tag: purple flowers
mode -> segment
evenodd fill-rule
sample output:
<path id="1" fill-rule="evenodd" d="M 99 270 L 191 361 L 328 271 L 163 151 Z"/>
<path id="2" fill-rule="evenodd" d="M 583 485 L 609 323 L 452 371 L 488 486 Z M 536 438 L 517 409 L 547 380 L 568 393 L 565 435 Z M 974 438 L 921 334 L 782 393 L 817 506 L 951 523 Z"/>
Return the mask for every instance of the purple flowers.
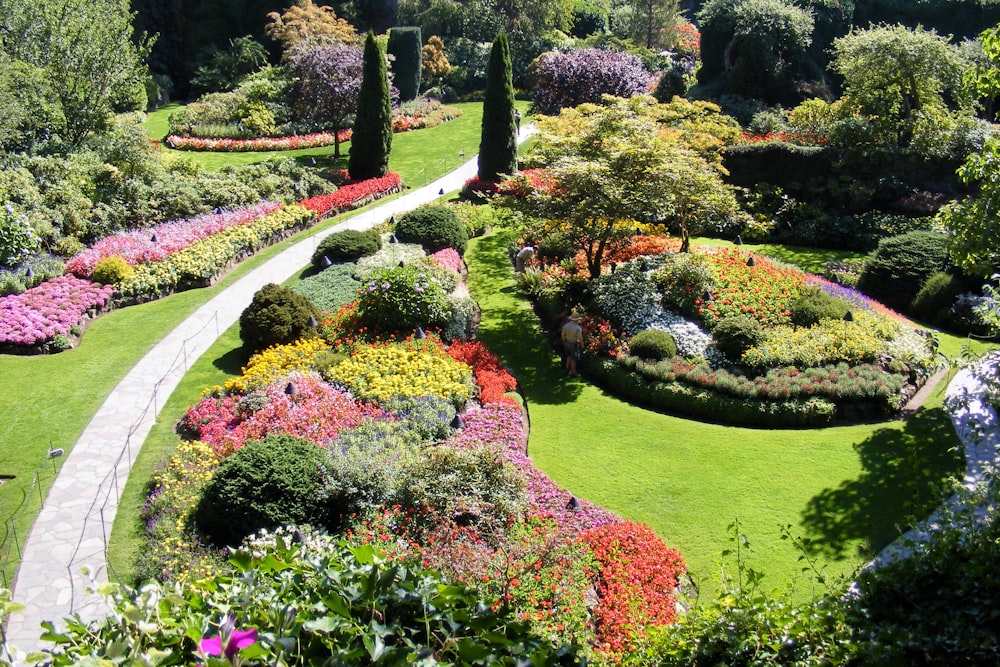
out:
<path id="1" fill-rule="evenodd" d="M 92 308 L 103 307 L 114 292 L 113 288 L 69 275 L 65 275 L 45 282 L 21 294 L 0 297 L 0 344 L 31 346 L 45 342 L 57 335 L 67 335 L 72 327 L 80 324 L 85 313 Z"/>
<path id="2" fill-rule="evenodd" d="M 99 260 L 113 256 L 120 256 L 133 266 L 162 260 L 190 246 L 197 241 L 212 236 L 232 227 L 249 223 L 279 209 L 281 205 L 271 202 L 264 202 L 252 208 L 201 215 L 186 219 L 167 222 L 147 230 L 124 232 L 103 238 L 93 246 L 71 258 L 66 264 L 66 271 L 80 277 L 90 277 Z"/>
<path id="3" fill-rule="evenodd" d="M 207 656 L 222 656 L 233 664 L 239 664 L 238 655 L 240 650 L 256 643 L 258 636 L 257 629 L 235 630 L 235 619 L 233 615 L 227 614 L 220 625 L 220 633 L 217 637 L 203 638 L 200 642 L 200 652 Z"/>

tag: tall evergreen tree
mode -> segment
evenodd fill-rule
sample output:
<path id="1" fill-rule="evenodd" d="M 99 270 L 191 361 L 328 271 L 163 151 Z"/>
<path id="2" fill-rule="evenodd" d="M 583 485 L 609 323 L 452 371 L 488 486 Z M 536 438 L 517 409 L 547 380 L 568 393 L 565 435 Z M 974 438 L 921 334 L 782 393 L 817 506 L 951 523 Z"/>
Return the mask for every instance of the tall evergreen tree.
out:
<path id="1" fill-rule="evenodd" d="M 481 180 L 498 181 L 501 174 L 515 174 L 517 157 L 516 130 L 514 112 L 514 99 L 510 52 L 506 32 L 500 31 L 494 40 L 487 72 L 487 79 L 484 102 L 478 168 L 478 175 Z"/>
<path id="2" fill-rule="evenodd" d="M 358 100 L 357 112 L 352 136 L 348 171 L 351 178 L 357 180 L 381 177 L 387 173 L 392 140 L 392 117 L 387 68 L 385 55 L 377 43 L 373 33 L 369 31 L 364 47 L 362 80 Z"/>

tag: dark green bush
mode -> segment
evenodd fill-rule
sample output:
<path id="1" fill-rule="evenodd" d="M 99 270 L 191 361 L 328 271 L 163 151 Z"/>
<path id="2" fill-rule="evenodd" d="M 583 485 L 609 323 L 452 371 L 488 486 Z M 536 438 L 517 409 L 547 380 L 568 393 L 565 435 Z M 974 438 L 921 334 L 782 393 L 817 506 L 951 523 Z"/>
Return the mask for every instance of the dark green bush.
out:
<path id="1" fill-rule="evenodd" d="M 310 317 L 318 318 L 319 312 L 308 298 L 295 292 L 289 288 L 270 283 L 261 288 L 254 296 L 252 302 L 242 313 L 240 319 L 240 336 L 245 346 L 252 351 L 260 351 L 272 345 L 291 343 L 315 330 L 309 324 Z"/>
<path id="2" fill-rule="evenodd" d="M 387 53 L 395 57 L 392 63 L 392 70 L 394 75 L 393 83 L 399 91 L 399 99 L 403 102 L 415 99 L 419 91 L 421 81 L 422 59 L 422 36 L 420 27 L 394 27 L 390 30 L 387 45 Z"/>
<path id="3" fill-rule="evenodd" d="M 245 536 L 264 528 L 270 529 L 289 524 L 325 525 L 329 511 L 326 488 L 328 477 L 325 466 L 326 453 L 311 442 L 287 435 L 273 435 L 259 441 L 251 441 L 221 462 L 211 480 L 206 486 L 192 517 L 201 534 L 216 546 L 237 546 Z"/>
<path id="4" fill-rule="evenodd" d="M 665 331 L 654 329 L 646 329 L 636 334 L 629 342 L 630 354 L 643 359 L 652 360 L 660 360 L 672 357 L 677 354 L 676 343 L 670 334 Z"/>
<path id="5" fill-rule="evenodd" d="M 365 256 L 371 255 L 381 249 L 382 245 L 381 235 L 373 229 L 362 231 L 348 229 L 329 235 L 319 243 L 312 257 L 312 263 L 314 267 L 322 269 L 323 257 L 327 258 L 332 262 L 344 262 L 353 261 Z"/>
<path id="6" fill-rule="evenodd" d="M 765 334 L 764 330 L 759 321 L 749 315 L 738 315 L 731 317 L 724 318 L 718 322 L 712 332 L 718 350 L 734 361 L 738 361 L 747 350 L 763 341 Z"/>
<path id="7" fill-rule="evenodd" d="M 420 244 L 429 254 L 448 247 L 455 249 L 460 255 L 464 254 L 468 241 L 468 236 L 456 213 L 446 206 L 437 204 L 426 204 L 403 215 L 397 222 L 395 233 L 400 242 Z"/>
<path id="8" fill-rule="evenodd" d="M 924 283 L 910 305 L 910 312 L 917 318 L 937 326 L 945 326 L 949 324 L 951 307 L 960 293 L 965 291 L 961 280 L 951 274 L 941 271 L 930 276 Z"/>
<path id="9" fill-rule="evenodd" d="M 942 233 L 929 231 L 915 231 L 882 240 L 859 278 L 857 287 L 861 291 L 891 308 L 902 311 L 907 309 L 927 279 L 934 274 L 947 269 L 951 265 L 947 248 L 948 236 Z"/>
<path id="10" fill-rule="evenodd" d="M 803 291 L 801 295 L 790 306 L 790 318 L 793 324 L 799 327 L 810 327 L 825 319 L 842 319 L 849 310 L 848 304 L 843 301 L 832 296 L 819 288 L 814 287 Z"/>

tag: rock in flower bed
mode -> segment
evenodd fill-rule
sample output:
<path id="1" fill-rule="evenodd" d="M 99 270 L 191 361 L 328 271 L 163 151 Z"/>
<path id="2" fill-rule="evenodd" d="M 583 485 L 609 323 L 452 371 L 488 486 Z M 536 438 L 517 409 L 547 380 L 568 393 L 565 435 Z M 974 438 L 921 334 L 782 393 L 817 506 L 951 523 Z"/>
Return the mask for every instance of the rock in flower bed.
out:
<path id="1" fill-rule="evenodd" d="M 29 353 L 59 351 L 70 346 L 69 337 L 75 328 L 82 326 L 86 317 L 96 316 L 109 302 L 114 290 L 111 286 L 103 285 L 69 275 L 64 275 L 43 283 L 20 294 L 0 297 L 0 347 L 4 352 Z"/>
<path id="2" fill-rule="evenodd" d="M 170 135 L 164 140 L 167 146 L 176 150 L 228 152 L 251 152 L 282 151 L 323 147 L 350 140 L 353 131 L 349 129 L 336 132 L 323 132 L 283 137 L 268 137 L 241 139 L 223 138 L 206 138 L 176 135 Z"/>

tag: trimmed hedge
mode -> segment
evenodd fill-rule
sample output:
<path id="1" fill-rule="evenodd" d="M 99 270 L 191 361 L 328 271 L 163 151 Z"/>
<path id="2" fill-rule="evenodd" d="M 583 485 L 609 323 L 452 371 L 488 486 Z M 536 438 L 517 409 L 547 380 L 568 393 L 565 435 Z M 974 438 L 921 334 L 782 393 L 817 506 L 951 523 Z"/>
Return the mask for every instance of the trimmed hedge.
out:
<path id="1" fill-rule="evenodd" d="M 831 425 L 837 417 L 837 406 L 831 401 L 815 398 L 804 401 L 759 401 L 723 396 L 713 392 L 676 383 L 648 382 L 639 372 L 622 368 L 613 359 L 585 360 L 585 370 L 590 378 L 603 387 L 626 399 L 650 408 L 689 418 L 701 419 L 709 422 L 760 428 L 814 428 Z M 723 414 L 726 421 L 719 422 Z"/>
<path id="2" fill-rule="evenodd" d="M 322 270 L 324 256 L 332 262 L 351 262 L 365 256 L 371 255 L 381 249 L 382 245 L 381 235 L 373 229 L 362 231 L 348 229 L 329 235 L 321 241 L 314 252 L 311 260 L 314 267 Z"/>
<path id="3" fill-rule="evenodd" d="M 946 234 L 930 231 L 915 231 L 882 240 L 871 259 L 867 261 L 858 281 L 857 288 L 869 296 L 895 310 L 906 311 L 928 278 L 938 272 L 948 269 L 951 264 L 947 249 L 948 239 Z"/>
<path id="4" fill-rule="evenodd" d="M 468 236 L 464 226 L 451 208 L 438 204 L 426 204 L 407 213 L 398 220 L 395 233 L 400 242 L 420 244 L 427 253 L 433 253 L 448 247 L 455 249 L 460 255 L 464 255 L 468 241 Z"/>

